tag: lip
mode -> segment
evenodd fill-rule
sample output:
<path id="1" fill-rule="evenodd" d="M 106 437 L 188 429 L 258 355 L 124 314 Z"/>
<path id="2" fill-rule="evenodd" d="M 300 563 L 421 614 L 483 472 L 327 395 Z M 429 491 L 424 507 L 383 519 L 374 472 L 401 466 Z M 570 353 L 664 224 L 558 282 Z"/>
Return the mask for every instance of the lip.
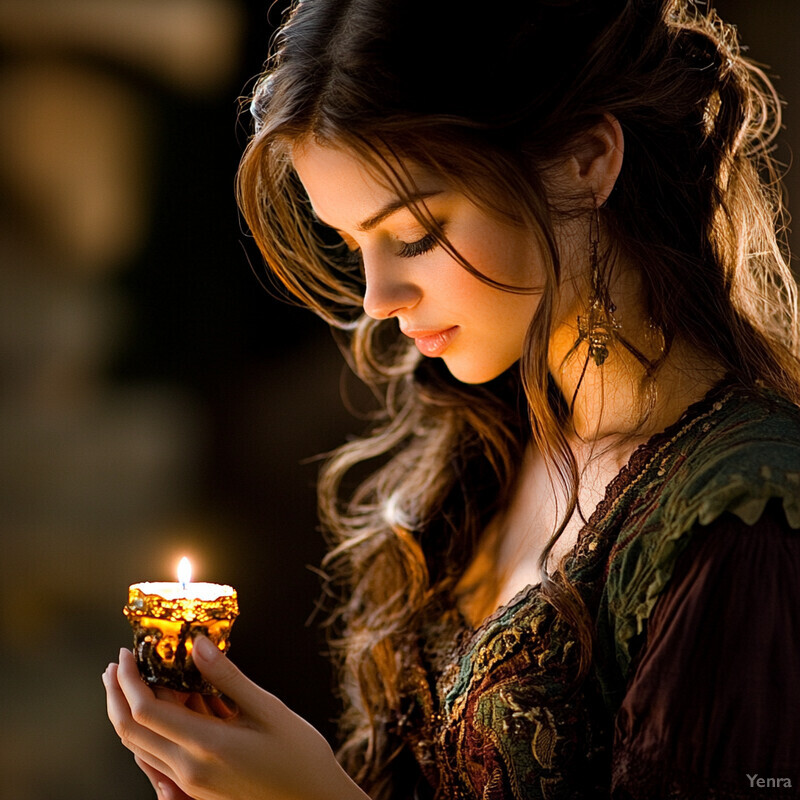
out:
<path id="1" fill-rule="evenodd" d="M 401 331 L 407 336 L 413 338 L 418 349 L 423 355 L 430 357 L 438 357 L 446 350 L 458 332 L 460 326 L 453 326 L 449 328 L 438 330 L 417 330 L 411 329 Z"/>

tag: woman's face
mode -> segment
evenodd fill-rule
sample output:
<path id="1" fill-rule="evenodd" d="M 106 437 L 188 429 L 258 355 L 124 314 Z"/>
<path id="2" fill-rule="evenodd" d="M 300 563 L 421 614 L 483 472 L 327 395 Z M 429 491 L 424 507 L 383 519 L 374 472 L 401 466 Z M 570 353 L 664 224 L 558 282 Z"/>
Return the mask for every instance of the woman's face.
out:
<path id="1" fill-rule="evenodd" d="M 526 332 L 539 302 L 539 294 L 519 294 L 495 288 L 473 276 L 438 244 L 391 189 L 383 185 L 350 150 L 308 143 L 294 149 L 292 160 L 318 218 L 340 234 L 349 247 L 360 252 L 366 281 L 364 311 L 375 319 L 396 318 L 402 332 L 413 339 L 423 356 L 442 358 L 453 375 L 464 383 L 482 383 L 495 378 L 521 357 Z M 411 169 L 420 197 L 457 252 L 483 275 L 502 283 L 522 287 L 541 287 L 544 281 L 541 255 L 529 233 L 498 221 L 439 178 L 423 171 Z"/>

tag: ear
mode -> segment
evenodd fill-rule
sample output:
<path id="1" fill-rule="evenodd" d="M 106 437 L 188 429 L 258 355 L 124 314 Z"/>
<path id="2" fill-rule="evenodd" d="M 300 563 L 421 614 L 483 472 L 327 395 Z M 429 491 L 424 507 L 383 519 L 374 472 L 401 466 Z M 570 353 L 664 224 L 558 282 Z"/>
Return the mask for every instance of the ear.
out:
<path id="1" fill-rule="evenodd" d="M 603 205 L 613 189 L 622 166 L 624 151 L 624 136 L 618 120 L 610 114 L 605 114 L 603 120 L 591 128 L 578 138 L 569 159 L 567 168 L 570 180 L 576 190 L 594 196 L 597 207 Z"/>

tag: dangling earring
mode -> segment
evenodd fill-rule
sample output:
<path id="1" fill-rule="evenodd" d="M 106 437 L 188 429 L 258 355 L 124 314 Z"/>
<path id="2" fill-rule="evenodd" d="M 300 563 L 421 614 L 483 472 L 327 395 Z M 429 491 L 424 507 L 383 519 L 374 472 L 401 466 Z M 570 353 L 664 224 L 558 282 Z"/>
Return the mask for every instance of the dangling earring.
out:
<path id="1" fill-rule="evenodd" d="M 588 355 L 594 362 L 597 367 L 601 367 L 609 355 L 608 344 L 616 336 L 621 327 L 614 317 L 616 307 L 610 298 L 606 274 L 601 270 L 599 253 L 600 237 L 600 229 L 599 208 L 595 205 L 594 216 L 590 224 L 590 249 L 591 293 L 587 316 L 578 315 L 577 321 L 579 336 L 570 352 L 574 352 L 582 341 L 588 341 Z"/>

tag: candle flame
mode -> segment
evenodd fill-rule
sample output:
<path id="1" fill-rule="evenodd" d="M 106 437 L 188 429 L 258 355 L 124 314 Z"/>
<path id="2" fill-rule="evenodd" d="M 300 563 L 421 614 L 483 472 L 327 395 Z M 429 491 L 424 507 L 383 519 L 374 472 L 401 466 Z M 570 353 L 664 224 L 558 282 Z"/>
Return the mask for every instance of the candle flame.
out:
<path id="1" fill-rule="evenodd" d="M 183 557 L 179 563 L 177 570 L 178 578 L 179 583 L 184 587 L 191 582 L 192 572 L 191 563 L 187 557 Z"/>

